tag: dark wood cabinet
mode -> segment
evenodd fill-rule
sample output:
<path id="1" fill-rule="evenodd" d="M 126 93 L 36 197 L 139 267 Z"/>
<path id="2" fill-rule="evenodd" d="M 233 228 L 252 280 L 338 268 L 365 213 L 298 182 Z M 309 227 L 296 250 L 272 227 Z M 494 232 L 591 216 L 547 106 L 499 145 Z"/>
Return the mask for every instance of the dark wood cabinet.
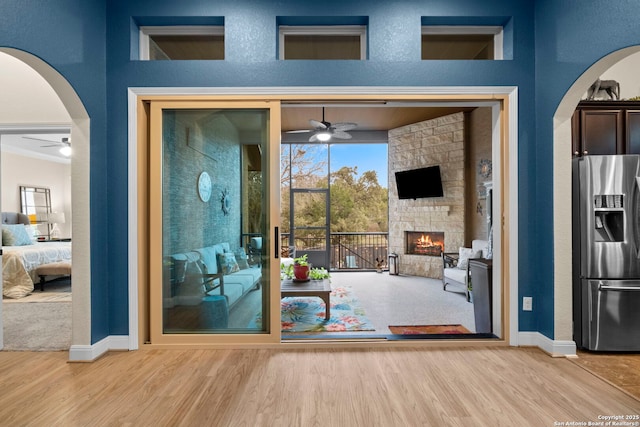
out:
<path id="1" fill-rule="evenodd" d="M 572 156 L 595 155 L 628 154 L 640 154 L 640 102 L 624 101 L 584 101 L 579 103 L 572 120 Z"/>
<path id="2" fill-rule="evenodd" d="M 626 110 L 626 153 L 629 154 L 640 154 L 640 106 L 638 110 Z"/>
<path id="3" fill-rule="evenodd" d="M 622 126 L 622 119 L 623 115 L 621 111 L 609 110 L 581 110 L 581 136 L 580 140 L 583 155 L 611 155 L 619 153 L 624 147 L 624 138 Z"/>

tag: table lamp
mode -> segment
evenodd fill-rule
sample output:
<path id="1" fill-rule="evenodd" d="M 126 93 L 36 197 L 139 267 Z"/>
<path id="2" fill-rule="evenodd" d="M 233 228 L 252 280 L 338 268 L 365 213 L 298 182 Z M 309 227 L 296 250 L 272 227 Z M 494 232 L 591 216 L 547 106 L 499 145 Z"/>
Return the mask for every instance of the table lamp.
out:
<path id="1" fill-rule="evenodd" d="M 60 239 L 60 229 L 58 228 L 58 224 L 65 223 L 65 217 L 64 213 L 53 212 L 48 215 L 48 220 L 49 224 L 52 224 L 51 233 L 50 232 L 51 239 Z"/>

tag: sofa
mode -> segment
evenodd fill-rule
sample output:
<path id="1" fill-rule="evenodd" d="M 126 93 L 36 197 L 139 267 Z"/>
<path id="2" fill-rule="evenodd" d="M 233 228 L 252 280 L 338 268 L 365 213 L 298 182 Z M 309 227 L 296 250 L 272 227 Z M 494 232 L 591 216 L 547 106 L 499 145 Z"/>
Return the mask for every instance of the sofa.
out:
<path id="1" fill-rule="evenodd" d="M 228 242 L 221 243 L 187 252 L 170 255 L 166 260 L 171 267 L 170 277 L 172 286 L 165 288 L 164 307 L 172 307 L 178 305 L 200 305 L 206 297 L 221 296 L 226 300 L 226 305 L 230 311 L 240 300 L 252 290 L 259 288 L 262 276 L 260 265 L 249 266 L 244 248 L 239 248 L 232 251 Z"/>
<path id="2" fill-rule="evenodd" d="M 458 252 L 442 253 L 443 269 L 442 282 L 443 280 L 443 290 L 447 290 L 447 285 L 454 285 L 459 291 L 463 290 L 465 294 L 467 301 L 471 301 L 469 290 L 470 277 L 469 264 L 469 259 L 482 258 L 487 258 L 490 256 L 489 251 L 489 242 L 486 240 L 473 240 L 470 248 L 460 247 Z"/>

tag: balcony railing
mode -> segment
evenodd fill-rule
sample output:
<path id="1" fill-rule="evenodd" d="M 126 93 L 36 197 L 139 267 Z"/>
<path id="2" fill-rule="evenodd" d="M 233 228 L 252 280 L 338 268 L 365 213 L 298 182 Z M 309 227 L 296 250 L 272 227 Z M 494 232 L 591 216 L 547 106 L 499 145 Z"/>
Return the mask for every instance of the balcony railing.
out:
<path id="1" fill-rule="evenodd" d="M 388 232 L 342 232 L 340 233 L 330 233 L 330 252 L 331 256 L 329 270 L 333 271 L 360 270 L 376 270 L 376 258 L 383 260 L 386 267 L 388 254 Z M 324 235 L 320 236 L 312 234 L 305 236 L 296 235 L 295 250 L 321 250 L 326 249 Z M 247 250 L 250 258 L 259 261 L 261 249 L 251 248 L 250 241 L 251 237 L 259 237 L 260 233 L 243 234 L 242 243 Z M 290 239 L 290 233 L 281 233 L 280 248 L 290 248 L 294 246 Z"/>
<path id="2" fill-rule="evenodd" d="M 333 271 L 346 270 L 376 270 L 376 258 L 383 260 L 386 266 L 388 251 L 388 232 L 342 232 L 340 233 L 330 233 L 330 252 L 331 256 L 329 270 Z M 295 246 L 296 250 L 325 250 L 324 237 L 312 236 L 302 236 L 296 235 L 295 245 L 290 242 L 290 233 L 281 233 L 281 247 L 286 248 Z"/>

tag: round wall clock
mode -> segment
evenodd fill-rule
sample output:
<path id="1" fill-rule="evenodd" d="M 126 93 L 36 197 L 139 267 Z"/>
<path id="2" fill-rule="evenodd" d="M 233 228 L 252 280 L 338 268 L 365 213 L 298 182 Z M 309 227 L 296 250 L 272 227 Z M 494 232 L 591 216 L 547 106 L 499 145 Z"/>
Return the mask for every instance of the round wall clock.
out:
<path id="1" fill-rule="evenodd" d="M 211 196 L 212 188 L 212 184 L 211 179 L 209 175 L 205 170 L 198 176 L 198 183 L 197 188 L 200 199 L 204 202 L 208 202 Z"/>

